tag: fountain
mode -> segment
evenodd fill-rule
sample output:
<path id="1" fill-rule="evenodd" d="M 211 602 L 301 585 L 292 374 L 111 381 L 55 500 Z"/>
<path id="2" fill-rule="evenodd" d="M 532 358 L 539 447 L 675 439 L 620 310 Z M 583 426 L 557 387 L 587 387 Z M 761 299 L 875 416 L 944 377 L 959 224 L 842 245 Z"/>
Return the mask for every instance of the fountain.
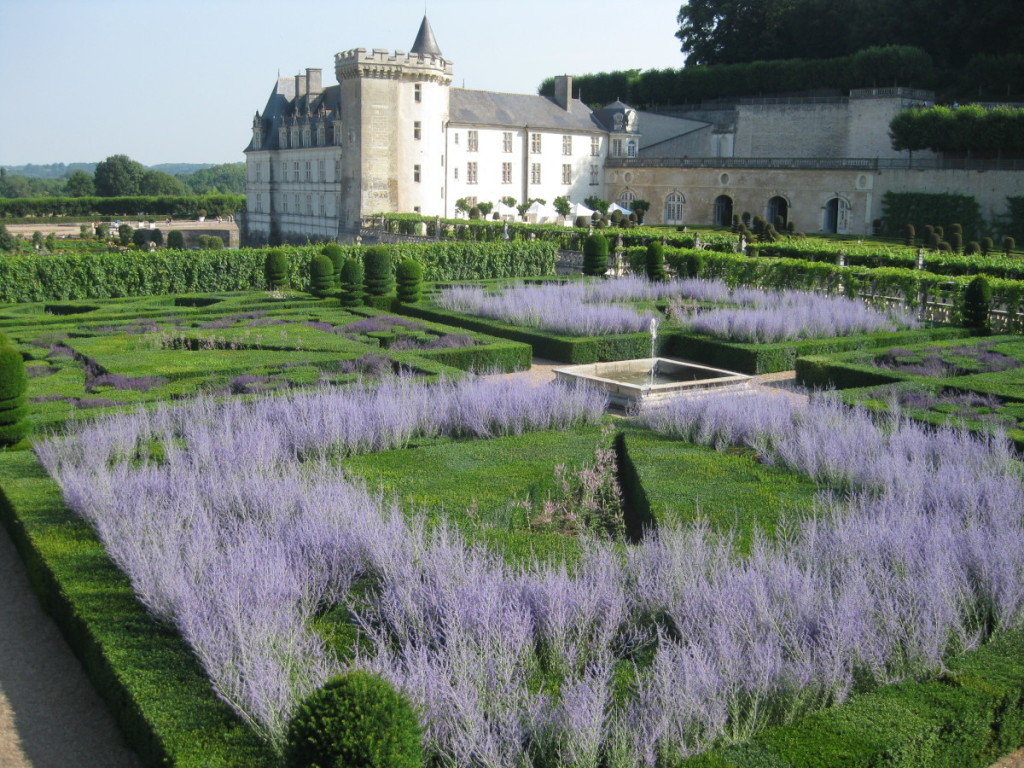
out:
<path id="1" fill-rule="evenodd" d="M 650 403 L 710 388 L 729 387 L 746 390 L 749 386 L 750 377 L 736 372 L 656 356 L 658 322 L 652 317 L 649 326 L 651 341 L 651 354 L 650 358 L 577 365 L 555 369 L 556 380 L 571 382 L 586 382 L 607 392 L 611 406 L 627 408 L 640 403 Z"/>

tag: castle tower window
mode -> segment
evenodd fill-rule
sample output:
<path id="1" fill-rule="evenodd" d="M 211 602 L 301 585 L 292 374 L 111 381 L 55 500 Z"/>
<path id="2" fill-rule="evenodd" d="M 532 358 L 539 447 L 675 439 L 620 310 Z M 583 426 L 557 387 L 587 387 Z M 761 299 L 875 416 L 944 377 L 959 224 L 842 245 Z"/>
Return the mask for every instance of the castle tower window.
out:
<path id="1" fill-rule="evenodd" d="M 568 185 L 572 183 L 572 168 L 571 164 L 562 164 L 562 184 Z"/>
<path id="2" fill-rule="evenodd" d="M 562 140 L 562 155 L 572 155 L 572 135 L 563 135 Z"/>
<path id="3" fill-rule="evenodd" d="M 413 170 L 413 179 L 415 183 L 420 183 L 421 179 L 421 165 L 415 164 Z"/>
<path id="4" fill-rule="evenodd" d="M 416 83 L 414 86 L 414 100 L 417 104 L 422 102 L 422 84 Z"/>
<path id="5" fill-rule="evenodd" d="M 467 133 L 467 151 L 472 152 L 478 152 L 478 131 L 474 130 L 469 130 Z"/>
<path id="6" fill-rule="evenodd" d="M 422 130 L 421 121 L 415 121 L 414 124 L 413 134 L 415 140 L 420 140 L 422 137 Z"/>
<path id="7" fill-rule="evenodd" d="M 512 184 L 512 162 L 502 162 L 502 184 Z"/>
<path id="8" fill-rule="evenodd" d="M 537 133 L 533 133 L 531 136 L 531 148 L 530 150 L 532 154 L 540 154 L 542 150 L 542 141 L 541 134 Z"/>
<path id="9" fill-rule="evenodd" d="M 600 138 L 595 136 L 596 137 L 591 137 L 591 156 L 596 157 L 600 155 Z"/>
<path id="10" fill-rule="evenodd" d="M 531 184 L 541 184 L 541 163 L 531 163 L 531 180 L 530 178 Z"/>
<path id="11" fill-rule="evenodd" d="M 467 163 L 466 176 L 466 184 L 476 184 L 478 180 L 477 162 L 469 162 Z"/>
<path id="12" fill-rule="evenodd" d="M 513 136 L 512 132 L 503 132 L 503 152 L 507 153 L 511 153 L 513 150 Z"/>

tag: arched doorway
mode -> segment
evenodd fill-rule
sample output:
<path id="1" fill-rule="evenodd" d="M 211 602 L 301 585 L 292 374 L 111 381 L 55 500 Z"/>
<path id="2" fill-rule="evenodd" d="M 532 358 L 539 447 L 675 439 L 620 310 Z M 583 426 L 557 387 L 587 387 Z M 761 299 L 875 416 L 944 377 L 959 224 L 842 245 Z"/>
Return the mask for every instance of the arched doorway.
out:
<path id="1" fill-rule="evenodd" d="M 848 233 L 850 205 L 845 199 L 839 197 L 834 197 L 827 201 L 824 210 L 823 232 L 831 234 L 844 234 Z"/>
<path id="2" fill-rule="evenodd" d="M 683 223 L 683 210 L 684 198 L 679 192 L 674 192 L 669 195 L 665 199 L 663 223 L 669 225 L 678 225 Z"/>
<path id="3" fill-rule="evenodd" d="M 715 199 L 714 208 L 714 226 L 727 227 L 732 226 L 733 210 L 733 201 L 728 195 L 720 195 Z"/>
<path id="4" fill-rule="evenodd" d="M 784 229 L 789 219 L 788 203 L 785 198 L 778 196 L 774 196 L 768 200 L 766 221 L 779 229 Z"/>

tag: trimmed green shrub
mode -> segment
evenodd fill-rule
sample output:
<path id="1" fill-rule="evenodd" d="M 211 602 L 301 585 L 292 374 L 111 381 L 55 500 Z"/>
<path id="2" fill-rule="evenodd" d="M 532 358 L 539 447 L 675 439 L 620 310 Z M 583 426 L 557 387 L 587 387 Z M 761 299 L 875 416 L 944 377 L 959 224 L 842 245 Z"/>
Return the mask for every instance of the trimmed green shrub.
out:
<path id="1" fill-rule="evenodd" d="M 185 249 L 184 236 L 180 230 L 169 230 L 166 240 L 167 240 L 167 247 L 171 249 Z"/>
<path id="2" fill-rule="evenodd" d="M 1003 250 L 1005 255 L 1009 256 L 1010 252 L 1016 249 L 1015 238 L 1008 236 L 1004 238 L 1002 244 Z"/>
<path id="3" fill-rule="evenodd" d="M 367 294 L 371 296 L 384 296 L 392 292 L 394 285 L 391 251 L 383 246 L 373 246 L 366 249 L 363 255 L 364 273 L 364 283 Z"/>
<path id="4" fill-rule="evenodd" d="M 329 243 L 322 248 L 321 253 L 332 261 L 335 284 L 340 284 L 341 273 L 343 264 L 345 260 L 344 251 L 340 245 L 336 243 Z"/>
<path id="5" fill-rule="evenodd" d="M 990 237 L 987 236 L 982 239 L 981 244 L 981 251 L 984 256 L 988 256 L 994 247 L 994 240 Z"/>
<path id="6" fill-rule="evenodd" d="M 982 276 L 977 276 L 967 286 L 964 292 L 962 314 L 962 322 L 964 326 L 975 330 L 983 334 L 988 334 L 991 330 L 991 325 L 989 317 L 992 301 L 992 291 L 988 280 Z"/>
<path id="7" fill-rule="evenodd" d="M 964 255 L 975 255 L 980 253 L 981 248 L 979 243 L 975 241 L 971 241 L 966 244 L 964 251 Z"/>
<path id="8" fill-rule="evenodd" d="M 28 380 L 23 358 L 20 352 L 13 347 L 5 345 L 0 347 L 0 400 L 4 407 L 0 408 L 0 445 L 13 445 L 25 437 L 29 429 L 29 423 L 23 420 L 27 410 L 25 403 Z"/>
<path id="9" fill-rule="evenodd" d="M 608 240 L 602 235 L 594 234 L 588 236 L 584 242 L 583 251 L 584 255 L 583 274 L 593 276 L 602 276 L 607 272 L 609 248 Z"/>
<path id="10" fill-rule="evenodd" d="M 350 258 L 343 263 L 340 273 L 340 283 L 341 287 L 340 298 L 342 306 L 349 307 L 361 305 L 364 295 L 364 272 L 362 259 Z"/>
<path id="11" fill-rule="evenodd" d="M 200 235 L 198 238 L 198 245 L 201 250 L 220 250 L 224 248 L 224 243 L 222 237 L 215 235 Z"/>
<path id="12" fill-rule="evenodd" d="M 286 286 L 288 277 L 289 265 L 289 260 L 285 251 L 281 249 L 272 249 L 266 253 L 264 268 L 264 273 L 267 284 L 270 290 L 277 290 Z"/>
<path id="13" fill-rule="evenodd" d="M 310 279 L 310 291 L 314 296 L 324 297 L 334 288 L 335 284 L 334 264 L 328 256 L 320 254 L 313 257 L 309 263 Z"/>
<path id="14" fill-rule="evenodd" d="M 125 224 L 121 224 L 118 228 L 118 241 L 121 246 L 127 246 L 132 243 L 134 232 L 133 228 L 129 225 Z"/>
<path id="15" fill-rule="evenodd" d="M 645 269 L 648 279 L 655 281 L 662 281 L 666 279 L 664 256 L 664 250 L 662 245 L 658 241 L 653 241 L 647 246 L 645 262 Z"/>
<path id="16" fill-rule="evenodd" d="M 418 719 L 411 705 L 387 681 L 367 671 L 355 670 L 330 680 L 302 703 L 290 724 L 286 738 L 284 761 L 286 768 L 336 768 L 413 768 L 423 765 Z"/>
<path id="17" fill-rule="evenodd" d="M 422 290 L 423 270 L 419 263 L 411 259 L 406 259 L 398 264 L 396 269 L 398 286 L 398 300 L 404 303 L 414 303 L 420 299 Z"/>
<path id="18" fill-rule="evenodd" d="M 904 237 L 904 241 L 907 246 L 914 246 L 916 237 L 916 231 L 914 225 L 909 223 L 905 225 Z"/>

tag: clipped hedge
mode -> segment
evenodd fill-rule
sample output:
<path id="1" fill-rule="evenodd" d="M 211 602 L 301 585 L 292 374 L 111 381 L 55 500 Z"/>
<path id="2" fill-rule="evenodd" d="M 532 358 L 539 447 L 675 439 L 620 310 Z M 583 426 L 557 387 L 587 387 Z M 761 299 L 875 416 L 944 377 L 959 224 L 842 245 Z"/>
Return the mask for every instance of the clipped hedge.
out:
<path id="1" fill-rule="evenodd" d="M 851 697 L 844 705 L 806 716 L 794 724 L 769 728 L 746 743 L 720 748 L 674 763 L 681 768 L 819 768 L 826 765 L 859 768 L 983 768 L 1024 743 L 1024 633 L 1017 631 L 996 637 L 983 647 L 950 660 L 948 674 L 936 680 L 906 682 Z"/>
<path id="2" fill-rule="evenodd" d="M 236 250 L 212 251 L 159 250 L 154 252 L 74 253 L 43 255 L 16 255 L 0 259 L 0 301 L 9 303 L 92 298 L 113 298 L 150 295 L 257 290 L 265 289 L 264 263 L 268 249 L 245 248 Z M 557 251 L 553 244 L 529 242 L 481 244 L 443 243 L 390 245 L 396 260 L 412 259 L 423 266 L 426 280 L 437 281 L 545 276 L 554 274 Z M 290 266 L 286 282 L 294 290 L 309 291 L 310 276 L 306 266 L 317 251 L 315 247 L 280 248 L 289 256 Z M 366 247 L 350 246 L 342 250 L 345 258 L 360 257 Z"/>
<path id="3" fill-rule="evenodd" d="M 135 597 L 128 580 L 109 559 L 89 526 L 74 516 L 63 503 L 59 489 L 29 451 L 15 451 L 0 455 L 0 521 L 7 529 L 26 566 L 30 583 L 45 610 L 50 614 L 113 715 L 128 743 L 146 766 L 178 766 L 182 768 L 271 768 L 277 764 L 274 755 L 213 691 L 200 665 L 179 635 L 153 620 Z"/>
<path id="4" fill-rule="evenodd" d="M 41 198 L 0 198 L 0 217 L 14 218 L 56 216 L 73 216 L 78 217 L 94 215 L 98 217 L 121 216 L 129 217 L 144 216 L 171 216 L 177 218 L 197 218 L 200 210 L 205 210 L 207 215 L 212 217 L 230 215 L 244 209 L 246 201 L 246 195 L 219 194 L 215 195 L 187 196 L 67 197 Z"/>
<path id="5" fill-rule="evenodd" d="M 640 333 L 598 337 L 566 337 L 500 323 L 482 318 L 451 312 L 432 306 L 401 304 L 395 301 L 390 309 L 394 312 L 528 344 L 532 347 L 534 356 L 571 364 L 579 364 L 649 357 L 651 340 L 649 333 Z M 659 336 L 659 346 L 664 340 Z"/>
<path id="6" fill-rule="evenodd" d="M 733 342 L 708 336 L 678 332 L 666 334 L 666 354 L 696 361 L 710 366 L 752 375 L 797 369 L 799 375 L 801 361 L 811 356 L 879 347 L 919 343 L 938 340 L 964 338 L 971 335 L 970 330 L 954 327 L 942 327 L 931 329 L 909 330 L 771 343 L 749 343 Z M 808 382 L 809 386 L 814 385 L 823 386 L 815 382 Z M 887 377 L 883 383 L 893 380 Z"/>

